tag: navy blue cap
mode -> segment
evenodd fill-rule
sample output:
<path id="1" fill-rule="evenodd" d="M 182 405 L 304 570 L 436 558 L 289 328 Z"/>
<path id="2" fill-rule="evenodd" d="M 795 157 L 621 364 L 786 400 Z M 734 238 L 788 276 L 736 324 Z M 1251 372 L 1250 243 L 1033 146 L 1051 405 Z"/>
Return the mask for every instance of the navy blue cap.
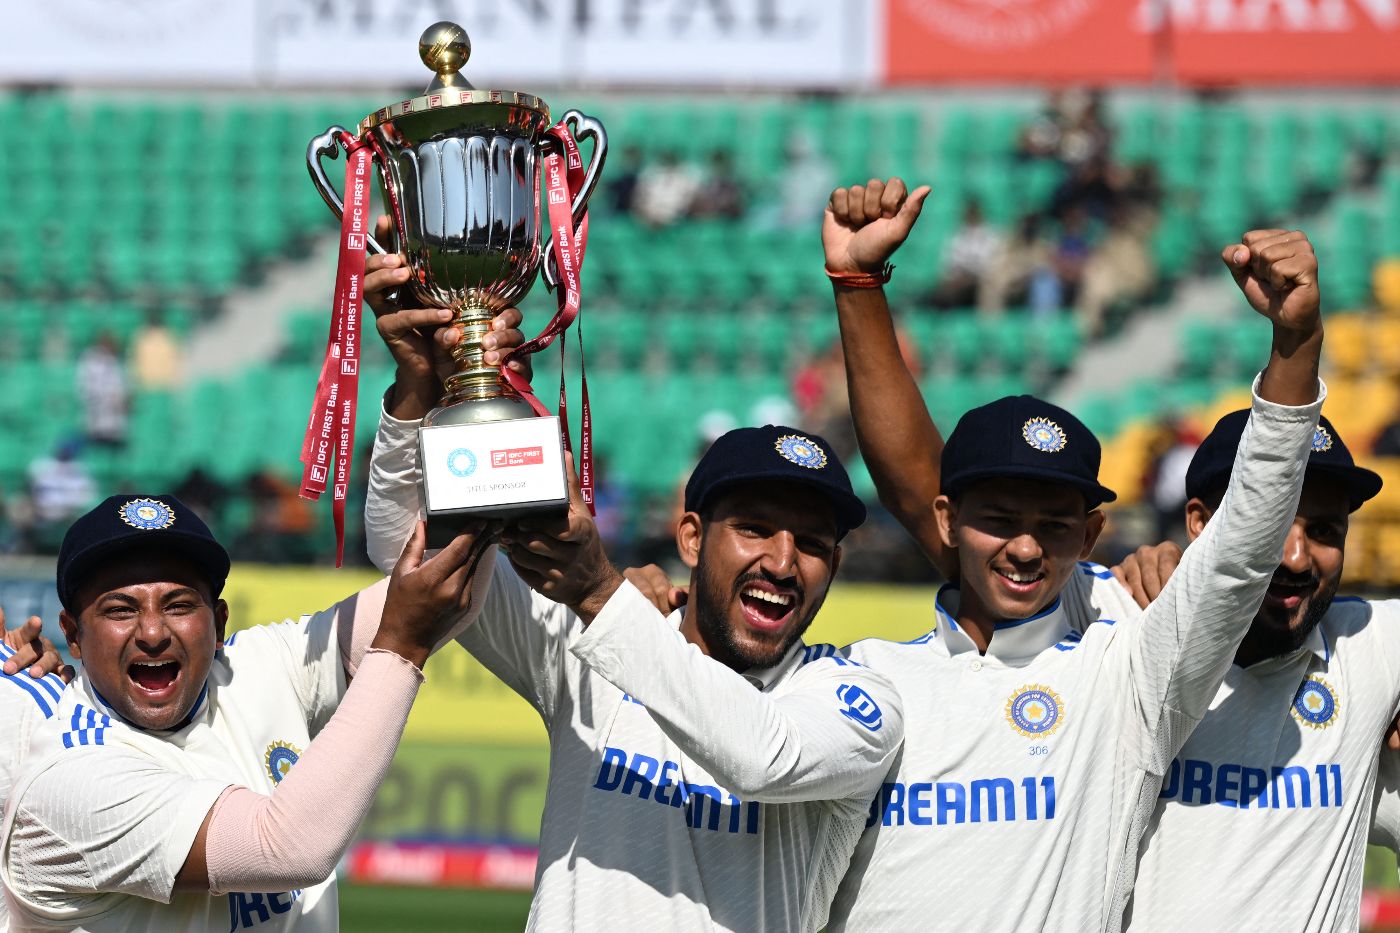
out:
<path id="1" fill-rule="evenodd" d="M 1186 490 L 1188 498 L 1204 498 L 1227 484 L 1249 414 L 1249 410 L 1239 410 L 1223 416 L 1195 452 L 1186 474 Z M 1378 474 L 1356 465 L 1348 448 L 1326 417 L 1321 417 L 1313 438 L 1305 476 L 1323 475 L 1338 481 L 1346 488 L 1349 496 L 1349 510 L 1354 511 L 1380 491 L 1383 481 Z"/>
<path id="2" fill-rule="evenodd" d="M 827 442 L 818 435 L 783 426 L 767 425 L 732 430 L 719 437 L 708 449 L 691 475 L 685 489 L 684 506 L 687 511 L 700 512 L 721 492 L 738 485 L 760 481 L 792 482 L 811 487 L 824 494 L 835 510 L 839 537 L 862 524 L 866 517 L 866 508 L 852 488 L 847 472 Z"/>
<path id="3" fill-rule="evenodd" d="M 109 497 L 89 512 L 75 520 L 64 536 L 57 561 L 57 590 L 62 605 L 70 612 L 77 611 L 75 596 L 88 574 L 106 558 L 126 549 L 163 550 L 193 562 L 204 570 L 214 598 L 221 593 L 230 569 L 229 556 L 200 517 L 176 497 L 168 495 L 119 494 Z"/>
<path id="4" fill-rule="evenodd" d="M 947 495 L 957 495 L 972 481 L 998 477 L 1024 477 L 1069 485 L 1084 494 L 1088 509 L 1116 499 L 1116 493 L 1097 482 L 1102 450 L 1096 437 L 1081 421 L 1061 407 L 1028 395 L 1006 397 L 971 410 L 960 419 L 945 444 L 941 460 L 941 488 Z"/>

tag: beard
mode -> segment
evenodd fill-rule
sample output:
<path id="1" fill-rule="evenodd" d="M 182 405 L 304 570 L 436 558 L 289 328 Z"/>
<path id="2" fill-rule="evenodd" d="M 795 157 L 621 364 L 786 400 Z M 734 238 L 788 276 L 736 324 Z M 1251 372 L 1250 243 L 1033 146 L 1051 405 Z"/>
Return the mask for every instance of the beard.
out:
<path id="1" fill-rule="evenodd" d="M 1308 577 L 1310 595 L 1304 605 L 1300 616 L 1287 618 L 1283 625 L 1266 625 L 1260 640 L 1268 650 L 1265 656 L 1272 657 L 1287 654 L 1304 646 L 1313 631 L 1330 608 L 1340 584 L 1340 573 L 1330 579 L 1324 580 Z M 1284 578 L 1280 582 L 1304 582 L 1297 578 L 1290 579 Z"/>
<path id="2" fill-rule="evenodd" d="M 729 586 L 706 569 L 702 546 L 701 557 L 697 566 L 696 582 L 689 605 L 695 614 L 696 627 L 712 657 L 739 672 L 749 668 L 767 668 L 780 661 L 807 630 L 824 601 L 825 593 L 807 608 L 804 589 L 797 587 L 797 603 L 803 613 L 796 624 L 773 640 L 743 639 L 730 623 L 727 609 L 747 585 L 759 581 L 767 581 L 776 585 L 778 581 L 760 572 L 743 574 Z"/>

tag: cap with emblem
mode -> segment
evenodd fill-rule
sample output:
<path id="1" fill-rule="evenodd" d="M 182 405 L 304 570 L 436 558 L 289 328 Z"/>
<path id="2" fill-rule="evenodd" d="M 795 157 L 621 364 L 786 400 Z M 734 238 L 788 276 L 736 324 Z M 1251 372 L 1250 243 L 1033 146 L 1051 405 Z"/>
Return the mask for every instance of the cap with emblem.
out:
<path id="1" fill-rule="evenodd" d="M 1222 417 L 1194 454 L 1186 475 L 1186 493 L 1189 498 L 1205 498 L 1224 487 L 1228 481 L 1249 414 L 1249 410 L 1238 410 Z M 1378 474 L 1356 465 L 1349 450 L 1328 419 L 1322 416 L 1314 433 L 1306 476 L 1322 475 L 1339 481 L 1348 491 L 1350 511 L 1354 511 L 1380 491 L 1383 481 Z"/>
<path id="2" fill-rule="evenodd" d="M 958 495 L 973 481 L 998 477 L 1021 477 L 1066 484 L 1083 493 L 1088 509 L 1116 499 L 1116 493 L 1097 482 L 1102 450 L 1096 436 L 1078 419 L 1063 408 L 1028 395 L 1005 397 L 966 412 L 947 439 L 941 459 L 941 486 L 946 495 Z"/>
<path id="3" fill-rule="evenodd" d="M 865 506 L 854 492 L 846 471 L 826 441 L 817 435 L 782 426 L 767 425 L 731 430 L 715 440 L 694 470 L 685 489 L 684 507 L 688 511 L 699 512 L 712 502 L 717 493 L 741 484 L 763 481 L 793 482 L 811 487 L 824 494 L 834 506 L 840 536 L 863 523 L 866 517 Z"/>
<path id="4" fill-rule="evenodd" d="M 71 612 L 77 611 L 75 596 L 85 579 L 104 559 L 127 550 L 166 551 L 193 562 L 204 570 L 214 597 L 221 593 L 230 568 L 230 557 L 198 515 L 173 496 L 120 494 L 108 498 L 73 523 L 64 536 L 57 562 L 57 590 L 62 605 Z"/>

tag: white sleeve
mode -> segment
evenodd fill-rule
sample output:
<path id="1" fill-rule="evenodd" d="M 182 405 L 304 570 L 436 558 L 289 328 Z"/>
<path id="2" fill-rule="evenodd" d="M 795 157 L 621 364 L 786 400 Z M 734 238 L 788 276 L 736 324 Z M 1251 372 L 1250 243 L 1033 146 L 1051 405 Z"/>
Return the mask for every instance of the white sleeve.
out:
<path id="1" fill-rule="evenodd" d="M 371 457 L 365 511 L 365 528 L 368 556 L 375 566 L 387 574 L 391 573 L 423 512 L 419 482 L 417 432 L 420 422 L 397 420 L 381 407 L 380 422 Z"/>
<path id="2" fill-rule="evenodd" d="M 40 911 L 70 909 L 103 894 L 121 893 L 169 904 L 177 875 L 187 858 L 198 831 L 210 809 L 230 781 L 193 778 L 166 770 L 151 760 L 119 749 L 102 747 L 91 750 L 66 750 L 52 756 L 52 764 L 26 780 L 12 806 L 14 810 L 4 852 L 7 887 L 22 901 Z"/>
<path id="3" fill-rule="evenodd" d="M 587 629 L 573 638 L 571 652 L 602 677 L 640 702 L 667 736 L 732 792 L 768 802 L 838 799 L 876 790 L 903 738 L 902 706 L 893 685 L 883 676 L 844 658 L 828 658 L 806 665 L 772 693 L 759 690 L 738 673 L 713 660 L 691 645 L 634 586 L 625 582 Z"/>
<path id="4" fill-rule="evenodd" d="M 478 616 L 469 619 L 466 629 L 455 639 L 491 672 L 529 702 L 549 725 L 553 720 L 564 685 L 567 645 L 570 634 L 582 626 L 578 617 L 568 608 L 533 591 L 521 580 L 508 560 L 498 559 L 495 564 L 490 584 Z"/>
<path id="5" fill-rule="evenodd" d="M 301 620 L 255 626 L 237 632 L 226 640 L 224 650 L 230 668 L 236 673 L 241 670 L 255 683 L 273 671 L 293 684 L 310 733 L 314 736 L 334 712 L 346 690 L 346 673 L 337 636 L 337 622 L 340 612 L 353 612 L 360 594 L 356 595 Z M 382 611 L 382 592 L 378 602 Z"/>
<path id="6" fill-rule="evenodd" d="M 55 673 L 37 679 L 30 677 L 26 670 L 21 670 L 10 676 L 0 671 L 0 722 L 5 725 L 0 731 L 0 808 L 8 798 L 11 786 L 21 769 L 34 730 L 54 714 L 65 685 Z M 14 652 L 0 641 L 0 661 L 8 659 Z"/>
<path id="7" fill-rule="evenodd" d="M 1187 737 L 1207 711 L 1260 604 L 1281 559 L 1284 540 L 1295 517 L 1311 444 L 1326 390 L 1320 381 L 1316 402 L 1305 406 L 1284 406 L 1260 399 L 1256 380 L 1252 409 L 1236 455 L 1226 495 L 1201 534 L 1187 549 L 1165 588 L 1144 612 L 1140 622 L 1124 631 L 1129 681 L 1140 735 L 1146 740 L 1140 748 L 1142 766 L 1154 774 L 1162 774 Z"/>

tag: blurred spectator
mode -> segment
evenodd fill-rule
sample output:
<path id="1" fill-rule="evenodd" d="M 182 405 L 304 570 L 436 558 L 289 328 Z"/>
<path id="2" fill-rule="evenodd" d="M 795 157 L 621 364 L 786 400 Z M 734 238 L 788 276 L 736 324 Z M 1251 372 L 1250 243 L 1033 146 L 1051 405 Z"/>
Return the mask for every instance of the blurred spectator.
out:
<path id="1" fill-rule="evenodd" d="M 1400 457 L 1400 413 L 1392 416 L 1392 420 L 1382 428 L 1372 446 L 1372 453 L 1378 457 Z"/>
<path id="2" fill-rule="evenodd" d="M 981 310 L 989 312 L 999 311 L 1011 305 L 1027 305 L 1036 315 L 1059 309 L 1061 302 L 1061 287 L 1053 265 L 1052 246 L 1043 233 L 1043 218 L 1033 214 L 1022 218 L 1012 236 L 1004 241 L 999 255 L 987 271 L 980 289 L 978 306 Z"/>
<path id="3" fill-rule="evenodd" d="M 620 157 L 620 163 L 615 168 L 611 166 L 605 175 L 607 200 L 610 207 L 619 214 L 629 214 L 632 210 L 642 162 L 641 148 L 633 144 L 623 148 Z"/>
<path id="4" fill-rule="evenodd" d="M 195 466 L 186 476 L 175 489 L 174 494 L 210 523 L 217 523 L 216 519 L 222 512 L 227 496 L 227 490 L 225 486 L 206 471 L 203 466 Z"/>
<path id="5" fill-rule="evenodd" d="M 1156 280 L 1156 268 L 1149 245 L 1149 240 L 1156 218 L 1150 211 L 1132 210 L 1121 204 L 1113 213 L 1103 239 L 1084 263 L 1082 279 L 1076 304 L 1076 311 L 1085 333 L 1091 338 L 1101 335 L 1105 328 L 1107 311 L 1113 306 L 1146 298 Z"/>
<path id="6" fill-rule="evenodd" d="M 731 156 L 727 150 L 719 149 L 712 154 L 709 170 L 696 194 L 692 207 L 691 213 L 694 218 L 718 218 L 736 220 L 742 217 L 746 208 L 743 187 L 735 172 Z"/>
<path id="7" fill-rule="evenodd" d="M 1060 289 L 1059 299 L 1055 305 L 1062 307 L 1078 298 L 1086 265 L 1094 248 L 1093 233 L 1088 213 L 1082 206 L 1072 206 L 1064 214 L 1053 246 L 1051 261 Z"/>
<path id="8" fill-rule="evenodd" d="M 1087 162 L 1106 159 L 1111 147 L 1112 134 L 1104 119 L 1102 91 L 1073 89 L 1052 93 L 1039 116 L 1024 129 L 1018 143 L 1018 153 L 1022 158 L 1039 159 L 1052 159 L 1070 168 Z"/>
<path id="9" fill-rule="evenodd" d="M 1106 159 L 1097 158 L 1082 162 L 1072 168 L 1069 175 L 1052 196 L 1051 215 L 1062 220 L 1073 210 L 1081 210 L 1094 220 L 1103 220 L 1111 214 L 1120 199 L 1118 186 L 1128 179 L 1123 172 L 1111 173 L 1109 164 Z"/>
<path id="10" fill-rule="evenodd" d="M 129 403 L 127 382 L 116 339 L 110 333 L 104 333 L 80 356 L 77 367 L 77 390 L 84 417 L 84 428 L 87 439 L 94 444 L 112 447 L 125 446 Z"/>
<path id="11" fill-rule="evenodd" d="M 308 562 L 314 555 L 314 543 L 307 536 L 315 524 L 309 501 L 300 498 L 296 487 L 267 470 L 262 470 L 248 477 L 243 489 L 251 508 L 251 516 L 247 526 L 235 540 L 232 550 L 235 559 L 269 563 Z"/>
<path id="12" fill-rule="evenodd" d="M 666 150 L 654 165 L 643 168 L 638 176 L 632 200 L 632 211 L 638 219 L 652 227 L 666 227 L 683 218 L 689 210 L 700 187 L 700 181 L 695 171 L 681 161 L 674 150 Z"/>
<path id="13" fill-rule="evenodd" d="M 79 444 L 75 439 L 59 443 L 52 456 L 34 460 L 28 468 L 30 498 L 32 505 L 31 526 L 28 536 L 36 550 L 45 553 L 55 553 L 70 521 L 90 507 L 97 500 L 97 488 L 86 467 L 78 460 Z"/>
<path id="14" fill-rule="evenodd" d="M 1169 414 L 1158 426 L 1153 445 L 1159 453 L 1153 458 L 1145 483 L 1156 517 L 1157 541 L 1174 540 L 1181 544 L 1185 541 L 1184 508 L 1187 498 L 1185 485 L 1187 470 L 1201 440 L 1194 427 L 1183 419 Z"/>
<path id="15" fill-rule="evenodd" d="M 771 229 L 811 229 L 820 219 L 831 193 L 836 186 L 836 176 L 830 164 L 819 152 L 816 145 L 806 132 L 796 132 L 789 139 L 786 154 L 786 161 L 779 174 L 779 200 L 770 205 L 758 222 L 759 226 Z"/>
<path id="16" fill-rule="evenodd" d="M 181 359 L 178 344 L 172 331 L 165 325 L 159 312 L 151 311 L 145 324 L 135 335 L 132 348 L 132 369 L 136 384 L 140 389 L 169 390 L 181 383 Z"/>
<path id="17" fill-rule="evenodd" d="M 971 306 L 978 302 L 983 285 L 994 264 L 1003 251 L 1003 235 L 984 219 L 979 203 L 970 200 L 965 207 L 961 226 L 948 241 L 944 248 L 939 281 L 927 299 L 933 307 L 946 310 Z"/>

